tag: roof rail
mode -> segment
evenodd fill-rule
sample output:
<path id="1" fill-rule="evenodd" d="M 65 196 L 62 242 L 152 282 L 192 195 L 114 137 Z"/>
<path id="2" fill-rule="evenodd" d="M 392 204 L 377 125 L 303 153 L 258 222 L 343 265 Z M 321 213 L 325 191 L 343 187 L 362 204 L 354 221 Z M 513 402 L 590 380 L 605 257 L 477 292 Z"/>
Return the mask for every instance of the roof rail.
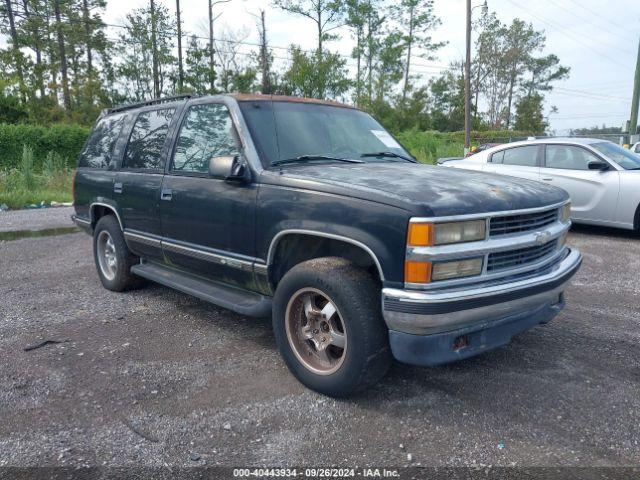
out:
<path id="1" fill-rule="evenodd" d="M 165 103 L 179 100 L 188 99 L 195 96 L 191 94 L 183 94 L 179 95 L 159 98 L 147 101 L 131 104 L 126 104 L 117 106 L 112 108 L 106 109 L 106 114 L 110 114 L 124 111 L 142 107 L 152 105 Z"/>

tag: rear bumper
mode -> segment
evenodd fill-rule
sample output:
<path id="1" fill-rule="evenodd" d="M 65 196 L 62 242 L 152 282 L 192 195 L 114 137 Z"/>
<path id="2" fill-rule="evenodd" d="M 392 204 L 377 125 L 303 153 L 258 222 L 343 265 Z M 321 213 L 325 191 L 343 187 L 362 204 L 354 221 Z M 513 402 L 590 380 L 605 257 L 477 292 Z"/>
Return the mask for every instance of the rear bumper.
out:
<path id="1" fill-rule="evenodd" d="M 552 271 L 535 277 L 499 285 L 463 290 L 440 292 L 426 292 L 392 289 L 383 289 L 383 314 L 388 327 L 392 351 L 396 359 L 408 363 L 423 365 L 436 365 L 472 356 L 508 343 L 512 336 L 538 324 L 548 322 L 560 312 L 564 305 L 563 290 L 579 268 L 582 258 L 578 250 L 572 250 Z"/>

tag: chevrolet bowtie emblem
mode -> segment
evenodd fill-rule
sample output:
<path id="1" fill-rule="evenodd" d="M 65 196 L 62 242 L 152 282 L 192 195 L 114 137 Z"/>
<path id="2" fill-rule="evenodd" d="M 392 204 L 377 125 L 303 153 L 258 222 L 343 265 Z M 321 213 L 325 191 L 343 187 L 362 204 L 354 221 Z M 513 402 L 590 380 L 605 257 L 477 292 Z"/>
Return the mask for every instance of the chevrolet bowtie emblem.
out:
<path id="1" fill-rule="evenodd" d="M 544 232 L 537 232 L 535 235 L 535 240 L 538 245 L 543 245 L 547 243 L 548 243 L 551 238 L 551 232 L 547 231 L 542 231 Z"/>

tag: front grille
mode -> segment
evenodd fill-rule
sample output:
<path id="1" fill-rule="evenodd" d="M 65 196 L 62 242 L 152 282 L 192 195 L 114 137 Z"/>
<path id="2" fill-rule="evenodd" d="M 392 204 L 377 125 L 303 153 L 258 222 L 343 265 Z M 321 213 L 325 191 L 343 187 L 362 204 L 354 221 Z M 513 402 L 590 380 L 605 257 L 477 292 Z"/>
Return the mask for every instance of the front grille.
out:
<path id="1" fill-rule="evenodd" d="M 487 264 L 487 271 L 492 272 L 520 267 L 535 263 L 554 252 L 556 249 L 557 239 L 544 245 L 524 248 L 502 252 L 498 252 L 489 254 Z"/>
<path id="2" fill-rule="evenodd" d="M 499 236 L 530 231 L 538 229 L 553 223 L 558 219 L 558 208 L 541 212 L 514 215 L 495 217 L 491 218 L 490 223 L 490 236 Z"/>

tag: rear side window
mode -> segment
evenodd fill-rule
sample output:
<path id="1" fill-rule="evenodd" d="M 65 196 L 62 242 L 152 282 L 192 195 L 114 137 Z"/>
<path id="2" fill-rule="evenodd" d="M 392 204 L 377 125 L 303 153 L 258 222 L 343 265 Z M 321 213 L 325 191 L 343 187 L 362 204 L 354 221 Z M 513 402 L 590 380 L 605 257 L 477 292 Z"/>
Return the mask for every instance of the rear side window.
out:
<path id="1" fill-rule="evenodd" d="M 119 114 L 106 117 L 98 121 L 85 145 L 85 146 L 80 156 L 78 166 L 83 167 L 98 168 L 107 169 L 113 161 L 113 152 L 117 141 L 122 130 L 125 119 L 125 114 Z"/>
<path id="2" fill-rule="evenodd" d="M 534 167 L 538 166 L 537 160 L 539 148 L 538 146 L 524 146 L 522 147 L 518 147 L 505 150 L 501 163 L 508 165 L 527 166 Z"/>
<path id="3" fill-rule="evenodd" d="M 168 132 L 170 121 L 176 109 L 163 109 L 145 112 L 139 114 L 133 127 L 124 156 L 123 164 L 123 168 L 153 170 L 157 170 L 162 168 L 161 160 L 163 149 Z"/>

